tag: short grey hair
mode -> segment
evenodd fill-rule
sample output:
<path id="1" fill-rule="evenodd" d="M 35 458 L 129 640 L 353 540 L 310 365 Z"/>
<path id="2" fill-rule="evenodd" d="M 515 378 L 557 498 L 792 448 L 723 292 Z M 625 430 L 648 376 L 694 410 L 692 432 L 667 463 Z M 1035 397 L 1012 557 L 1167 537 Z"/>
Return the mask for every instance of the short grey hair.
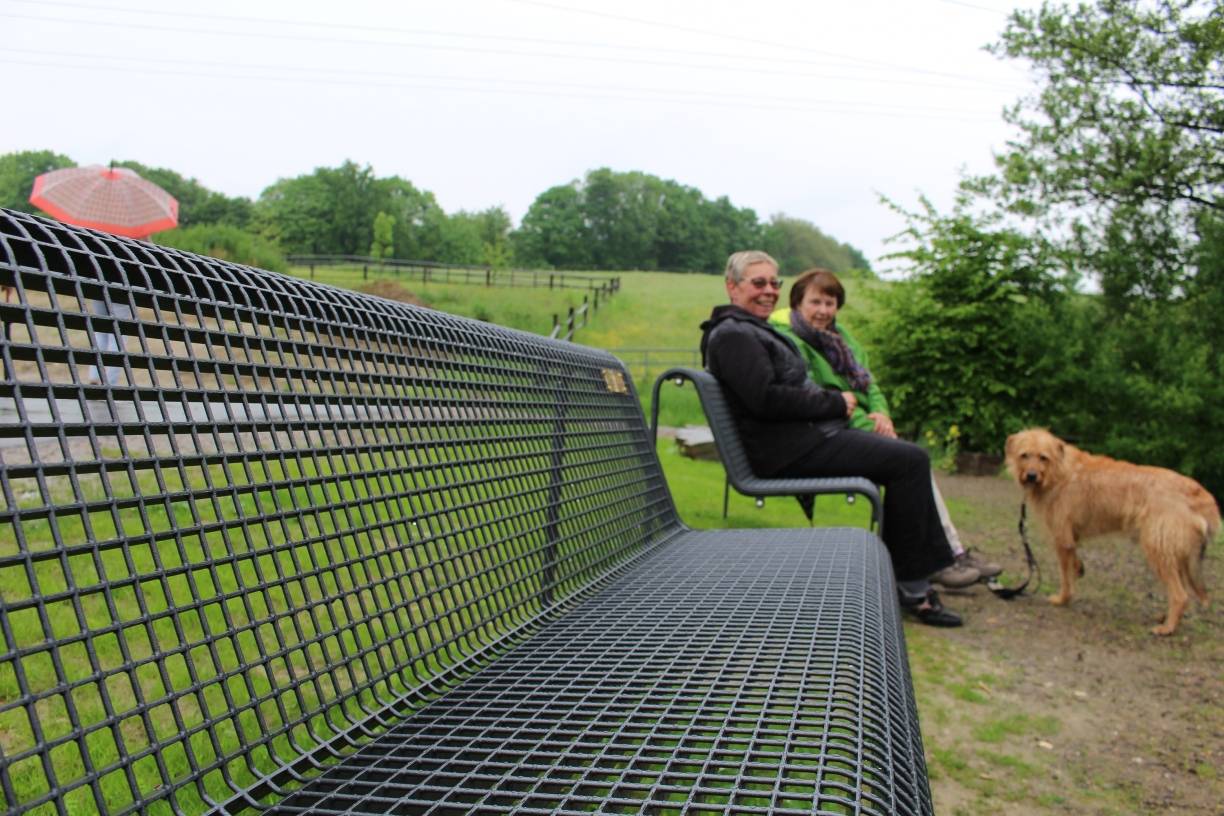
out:
<path id="1" fill-rule="evenodd" d="M 780 269 L 777 261 L 764 251 L 756 250 L 747 250 L 734 253 L 729 256 L 726 267 L 725 276 L 727 281 L 737 284 L 742 281 L 746 268 L 754 264 L 763 262 L 771 264 L 775 270 Z"/>

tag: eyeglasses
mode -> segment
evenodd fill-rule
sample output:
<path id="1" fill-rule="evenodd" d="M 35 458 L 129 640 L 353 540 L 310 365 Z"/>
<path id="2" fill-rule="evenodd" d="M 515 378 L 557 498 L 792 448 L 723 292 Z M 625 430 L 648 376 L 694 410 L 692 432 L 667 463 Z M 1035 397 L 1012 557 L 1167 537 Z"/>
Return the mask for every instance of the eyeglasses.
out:
<path id="1" fill-rule="evenodd" d="M 780 290 L 782 287 L 782 279 L 775 277 L 773 278 L 753 278 L 746 281 L 757 289 L 763 289 L 767 286 L 775 290 Z"/>

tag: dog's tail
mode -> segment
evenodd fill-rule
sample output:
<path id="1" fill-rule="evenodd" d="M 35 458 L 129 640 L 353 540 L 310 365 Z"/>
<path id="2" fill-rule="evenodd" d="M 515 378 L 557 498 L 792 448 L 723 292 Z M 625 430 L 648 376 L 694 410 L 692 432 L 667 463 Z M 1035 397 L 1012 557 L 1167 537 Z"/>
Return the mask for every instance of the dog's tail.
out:
<path id="1" fill-rule="evenodd" d="M 1171 609 L 1175 606 L 1182 608 L 1192 595 L 1205 605 L 1208 599 L 1202 575 L 1202 563 L 1207 537 L 1212 527 L 1210 520 L 1186 506 L 1170 503 L 1164 510 L 1148 518 L 1139 536 L 1150 564 L 1157 576 L 1164 584 L 1169 596 Z"/>

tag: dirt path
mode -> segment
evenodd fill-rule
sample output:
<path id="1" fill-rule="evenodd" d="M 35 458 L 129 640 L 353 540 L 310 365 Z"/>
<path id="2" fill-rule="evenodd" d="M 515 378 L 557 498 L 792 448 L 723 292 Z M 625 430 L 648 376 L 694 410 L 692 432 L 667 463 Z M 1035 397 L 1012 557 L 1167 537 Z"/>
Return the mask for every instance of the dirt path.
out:
<path id="1" fill-rule="evenodd" d="M 1086 572 L 1072 607 L 1057 609 L 1044 600 L 1057 582 L 1057 566 L 1037 528 L 1030 535 L 1045 578 L 1040 593 L 1002 602 L 983 588 L 948 598 L 949 605 L 966 615 L 968 625 L 955 631 L 907 625 L 936 807 L 940 814 L 1012 814 L 1224 814 L 1224 601 L 1224 543 L 1209 547 L 1205 575 L 1216 601 L 1208 610 L 1195 605 L 1173 638 L 1157 638 L 1148 632 L 1165 607 L 1163 592 L 1136 546 L 1121 538 L 1093 541 L 1080 552 Z M 940 481 L 963 538 L 1022 576 L 1023 558 L 1016 527 L 1020 491 L 1006 478 L 941 476 Z"/>

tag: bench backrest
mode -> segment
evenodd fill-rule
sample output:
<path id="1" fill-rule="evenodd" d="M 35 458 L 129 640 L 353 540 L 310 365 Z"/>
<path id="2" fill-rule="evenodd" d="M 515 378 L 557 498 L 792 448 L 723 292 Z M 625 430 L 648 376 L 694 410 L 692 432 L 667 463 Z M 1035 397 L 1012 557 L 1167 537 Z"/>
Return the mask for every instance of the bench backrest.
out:
<path id="1" fill-rule="evenodd" d="M 657 418 L 659 407 L 659 386 L 672 378 L 690 380 L 696 389 L 714 439 L 715 445 L 729 481 L 740 493 L 751 494 L 753 485 L 760 480 L 753 472 L 744 446 L 735 425 L 733 416 L 719 381 L 708 371 L 689 368 L 675 368 L 667 371 L 657 379 L 652 401 L 652 426 L 657 428 Z"/>
<path id="2" fill-rule="evenodd" d="M 16 288 L 12 302 L 0 302 L 2 376 L 0 385 L 0 811 L 237 811 L 274 793 L 388 722 L 386 714 L 416 707 L 624 563 L 680 529 L 630 378 L 616 359 L 603 352 L 9 211 L 0 211 L 0 284 Z M 89 365 L 119 368 L 117 385 L 86 383 Z M 98 351 L 104 332 L 121 336 L 118 351 Z"/>
<path id="3" fill-rule="evenodd" d="M 867 478 L 850 476 L 828 477 L 759 477 L 754 474 L 728 402 L 720 382 L 709 371 L 676 366 L 658 375 L 652 390 L 652 428 L 657 436 L 662 384 L 670 381 L 679 384 L 689 380 L 695 386 L 729 484 L 743 495 L 758 497 L 773 496 L 812 496 L 826 494 L 845 494 L 850 501 L 861 495 L 869 502 L 871 510 L 870 525 L 883 536 L 883 513 L 882 500 L 877 486 Z M 724 493 L 724 519 L 727 514 L 727 499 Z M 807 518 L 813 518 L 809 509 Z"/>

